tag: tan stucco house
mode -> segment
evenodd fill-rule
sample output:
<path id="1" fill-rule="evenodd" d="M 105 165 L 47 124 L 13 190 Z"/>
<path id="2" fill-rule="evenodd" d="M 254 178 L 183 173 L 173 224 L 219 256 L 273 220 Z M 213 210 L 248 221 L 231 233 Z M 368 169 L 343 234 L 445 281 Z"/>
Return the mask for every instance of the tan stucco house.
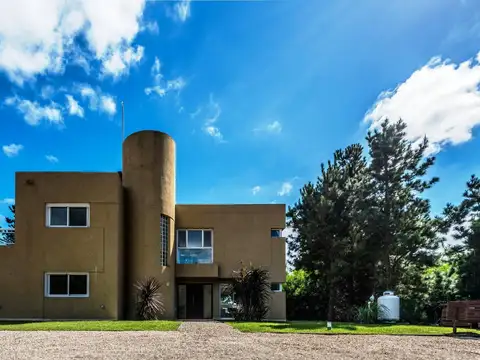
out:
<path id="1" fill-rule="evenodd" d="M 221 290 L 242 263 L 266 267 L 270 271 L 272 291 L 269 320 L 284 320 L 286 315 L 285 295 L 281 289 L 286 276 L 285 238 L 281 236 L 285 225 L 285 205 L 272 204 L 256 205 L 178 205 L 175 200 L 175 142 L 168 135 L 155 131 L 140 131 L 129 136 L 123 143 L 123 167 L 121 172 L 105 173 L 65 172 L 16 172 L 16 215 L 15 244 L 11 246 L 0 246 L 0 319 L 134 319 L 135 282 L 148 276 L 153 276 L 163 283 L 162 291 L 165 303 L 165 319 L 226 319 L 231 317 L 230 309 L 232 305 Z"/>

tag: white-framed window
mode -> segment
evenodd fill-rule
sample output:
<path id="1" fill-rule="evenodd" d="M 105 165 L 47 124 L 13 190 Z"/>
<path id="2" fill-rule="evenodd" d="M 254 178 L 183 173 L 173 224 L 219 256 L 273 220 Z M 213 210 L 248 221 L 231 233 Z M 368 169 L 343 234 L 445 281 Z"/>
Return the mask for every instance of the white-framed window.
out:
<path id="1" fill-rule="evenodd" d="M 271 238 L 277 238 L 282 237 L 282 229 L 271 229 Z"/>
<path id="2" fill-rule="evenodd" d="M 160 221 L 161 231 L 161 261 L 163 266 L 167 266 L 168 264 L 169 245 L 170 223 L 169 219 L 170 220 L 168 216 L 162 214 L 161 217 Z"/>
<path id="3" fill-rule="evenodd" d="M 90 208 L 89 204 L 46 204 L 46 227 L 90 227 Z"/>
<path id="4" fill-rule="evenodd" d="M 274 292 L 282 292 L 282 283 L 271 283 L 271 291 Z"/>
<path id="5" fill-rule="evenodd" d="M 213 229 L 179 229 L 177 232 L 176 245 L 177 243 L 177 264 L 209 264 L 213 263 Z"/>
<path id="6" fill-rule="evenodd" d="M 45 273 L 45 297 L 75 298 L 82 298 L 89 297 L 89 273 Z"/>

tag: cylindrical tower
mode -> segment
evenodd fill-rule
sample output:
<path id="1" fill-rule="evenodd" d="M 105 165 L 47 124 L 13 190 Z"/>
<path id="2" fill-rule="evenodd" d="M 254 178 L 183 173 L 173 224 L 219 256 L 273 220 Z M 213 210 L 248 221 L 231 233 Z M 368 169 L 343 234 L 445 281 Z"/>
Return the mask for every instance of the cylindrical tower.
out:
<path id="1" fill-rule="evenodd" d="M 164 318 L 175 318 L 175 267 L 174 258 L 175 180 L 175 144 L 172 138 L 164 133 L 156 131 L 141 131 L 132 134 L 125 139 L 123 145 L 123 168 L 122 179 L 125 192 L 124 196 L 125 266 L 125 272 L 127 299 L 127 318 L 135 318 L 135 305 L 136 291 L 134 286 L 137 281 L 152 276 L 161 282 L 165 311 Z"/>

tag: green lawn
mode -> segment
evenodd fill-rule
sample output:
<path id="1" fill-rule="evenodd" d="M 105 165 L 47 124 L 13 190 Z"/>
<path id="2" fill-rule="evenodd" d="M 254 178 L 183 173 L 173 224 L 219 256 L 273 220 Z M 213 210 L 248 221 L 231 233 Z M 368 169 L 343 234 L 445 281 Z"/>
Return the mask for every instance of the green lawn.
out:
<path id="1" fill-rule="evenodd" d="M 230 322 L 231 326 L 243 332 L 260 332 L 283 333 L 293 333 L 340 334 L 374 334 L 397 335 L 443 335 L 452 333 L 452 328 L 435 326 L 399 325 L 378 324 L 370 325 L 366 325 L 350 323 L 333 323 L 333 330 L 327 330 L 325 322 L 295 322 L 279 323 L 257 322 Z M 458 332 L 469 332 L 480 336 L 480 330 L 462 329 L 458 328 Z"/>
<path id="2" fill-rule="evenodd" d="M 0 321 L 0 331 L 174 331 L 178 329 L 180 322 L 172 321 L 64 321 L 60 322 L 40 322 L 18 323 L 2 324 Z"/>

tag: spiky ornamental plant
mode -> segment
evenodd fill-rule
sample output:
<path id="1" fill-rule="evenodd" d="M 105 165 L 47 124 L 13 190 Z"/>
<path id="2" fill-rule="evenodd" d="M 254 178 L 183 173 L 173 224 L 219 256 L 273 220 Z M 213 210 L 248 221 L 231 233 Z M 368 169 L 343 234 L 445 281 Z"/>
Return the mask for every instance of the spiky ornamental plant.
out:
<path id="1" fill-rule="evenodd" d="M 270 278 L 268 270 L 252 266 L 247 267 L 242 264 L 240 270 L 233 272 L 233 281 L 228 285 L 227 292 L 235 299 L 235 307 L 232 312 L 236 321 L 260 321 L 265 318 L 269 310 L 269 303 L 271 295 Z"/>
<path id="2" fill-rule="evenodd" d="M 148 277 L 139 281 L 134 285 L 137 291 L 136 308 L 136 313 L 139 320 L 157 320 L 159 315 L 163 314 L 165 310 L 163 300 L 163 296 L 160 291 L 162 284 L 154 277 Z"/>

